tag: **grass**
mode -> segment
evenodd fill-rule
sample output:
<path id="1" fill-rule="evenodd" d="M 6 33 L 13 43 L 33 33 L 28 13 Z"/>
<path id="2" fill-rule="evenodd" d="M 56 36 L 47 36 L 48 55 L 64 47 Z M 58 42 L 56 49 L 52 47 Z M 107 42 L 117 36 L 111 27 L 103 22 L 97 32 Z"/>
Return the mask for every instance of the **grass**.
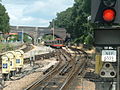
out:
<path id="1" fill-rule="evenodd" d="M 10 50 L 14 49 L 13 48 L 13 46 L 9 44 L 4 43 L 0 43 L 0 52 L 4 52 Z"/>
<path id="2" fill-rule="evenodd" d="M 6 49 L 6 44 L 0 43 L 0 53 L 5 47 Z"/>

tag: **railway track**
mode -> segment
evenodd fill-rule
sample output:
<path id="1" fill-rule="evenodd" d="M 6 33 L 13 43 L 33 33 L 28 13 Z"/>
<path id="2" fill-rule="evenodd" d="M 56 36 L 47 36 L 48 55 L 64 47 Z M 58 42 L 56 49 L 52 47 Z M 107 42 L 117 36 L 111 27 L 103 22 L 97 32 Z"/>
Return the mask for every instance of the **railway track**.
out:
<path id="1" fill-rule="evenodd" d="M 53 57 L 54 57 L 56 52 L 51 52 L 49 53 L 39 55 L 35 55 L 35 59 L 34 63 L 33 61 L 34 65 L 30 67 L 33 67 L 29 70 L 22 70 L 20 74 L 19 72 L 18 75 L 16 74 L 17 75 L 9 78 L 14 81 L 17 80 L 21 79 L 21 78 L 25 77 L 25 76 L 30 74 L 36 72 L 37 69 L 41 67 L 38 63 L 35 62 L 41 60 L 41 58 L 47 59 Z M 27 45 L 27 47 L 22 49 L 24 52 L 28 52 L 28 51 L 33 49 L 33 46 L 31 45 Z M 30 62 L 29 58 L 25 58 L 24 63 L 25 64 L 30 64 Z M 52 66 L 51 65 L 51 67 L 52 67 Z M 46 70 L 46 72 L 47 72 L 47 71 Z"/>
<path id="2" fill-rule="evenodd" d="M 29 86 L 26 88 L 24 89 L 27 90 L 65 90 L 69 87 L 68 86 L 73 79 L 75 76 L 76 78 L 76 74 L 77 76 L 79 71 L 79 73 L 82 72 L 85 68 L 85 66 L 87 62 L 87 54 L 83 51 L 77 49 L 71 48 L 71 50 L 73 50 L 75 52 L 74 55 L 75 53 L 74 57 L 71 58 L 70 56 L 71 56 L 70 54 L 63 50 L 60 50 L 58 54 L 58 55 L 60 59 L 59 58 L 59 63 L 54 69 L 56 70 L 53 70 L 45 75 L 44 77 L 37 81 L 33 83 Z M 84 60 L 83 58 L 84 56 Z M 83 54 L 85 55 L 82 55 Z"/>
<path id="3" fill-rule="evenodd" d="M 9 80 L 13 81 L 18 80 L 32 73 L 38 72 L 40 71 L 35 71 L 39 68 L 41 68 L 40 64 L 38 63 L 34 63 L 34 66 L 30 67 L 32 68 L 27 70 L 26 68 L 26 70 L 22 70 L 20 73 L 16 73 L 14 76 L 10 77 L 9 76 Z M 55 56 L 56 55 L 54 54 L 58 52 L 51 52 L 50 53 L 39 55 L 34 56 L 36 57 L 36 61 L 39 60 L 41 60 L 41 56 L 42 57 L 45 59 L 47 59 Z M 28 44 L 29 45 L 25 45 L 27 46 L 22 49 L 24 52 L 28 52 L 29 50 L 33 49 L 33 46 Z M 28 63 L 29 65 L 30 61 L 31 60 L 27 60 L 30 58 L 26 58 L 24 63 Z M 4 88 L 4 84 L 3 83 L 2 88 Z M 55 69 L 55 68 L 57 65 L 53 68 Z M 4 80 L 6 80 L 5 78 Z M 60 64 L 59 63 L 59 65 L 60 65 Z M 62 66 L 61 65 L 61 67 L 62 67 Z M 56 71 L 57 71 L 57 70 L 56 69 Z"/>
<path id="4" fill-rule="evenodd" d="M 24 90 L 29 90 L 30 89 L 31 90 L 37 87 L 44 82 L 46 82 L 50 79 L 56 75 L 56 72 L 57 74 L 59 70 L 60 71 L 64 65 L 66 63 L 64 62 L 66 61 L 62 60 L 59 59 L 59 63 L 56 65 L 54 67 L 51 72 L 48 72 L 44 77 L 37 81 L 33 83 Z M 57 51 L 56 55 L 57 54 L 60 59 L 60 57 L 61 57 Z M 59 50 L 59 52 L 60 52 L 60 51 Z M 62 57 L 62 59 L 63 59 L 63 58 Z"/>
<path id="5" fill-rule="evenodd" d="M 78 74 L 81 75 L 84 73 L 85 67 L 87 63 L 87 59 L 88 61 L 87 57 L 88 57 L 87 53 L 82 50 L 74 48 L 69 48 L 72 49 L 74 51 L 76 51 L 77 55 L 76 53 L 76 58 L 78 55 L 78 59 L 77 57 L 76 59 L 73 65 L 74 65 L 74 69 L 73 67 L 72 72 L 66 80 L 63 85 L 59 90 L 67 90 L 68 89 L 70 84 L 72 81 L 73 79 L 74 81 L 75 76 L 76 78 Z"/>

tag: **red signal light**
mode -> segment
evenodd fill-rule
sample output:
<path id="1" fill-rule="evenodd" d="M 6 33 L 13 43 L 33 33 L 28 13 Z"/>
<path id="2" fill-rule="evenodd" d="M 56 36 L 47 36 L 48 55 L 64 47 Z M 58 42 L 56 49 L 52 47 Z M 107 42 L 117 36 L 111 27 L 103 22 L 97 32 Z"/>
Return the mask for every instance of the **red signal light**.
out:
<path id="1" fill-rule="evenodd" d="M 108 22 L 113 21 L 115 18 L 115 11 L 111 9 L 107 9 L 103 11 L 103 19 Z"/>

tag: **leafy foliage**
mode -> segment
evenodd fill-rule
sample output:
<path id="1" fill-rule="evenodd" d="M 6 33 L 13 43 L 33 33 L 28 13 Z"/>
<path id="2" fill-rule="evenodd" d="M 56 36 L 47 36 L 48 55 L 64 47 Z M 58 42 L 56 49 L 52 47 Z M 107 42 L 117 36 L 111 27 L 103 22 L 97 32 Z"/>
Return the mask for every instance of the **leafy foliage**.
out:
<path id="1" fill-rule="evenodd" d="M 18 40 L 18 35 L 10 35 L 9 38 L 8 42 L 13 41 L 13 42 Z"/>
<path id="2" fill-rule="evenodd" d="M 23 37 L 23 41 L 26 42 L 32 42 L 32 38 L 26 34 L 24 32 Z"/>
<path id="3" fill-rule="evenodd" d="M 4 33 L 8 33 L 10 29 L 9 22 L 9 17 L 7 12 L 6 11 L 5 7 L 0 3 L 0 31 Z"/>
<path id="4" fill-rule="evenodd" d="M 44 35 L 43 38 L 43 40 L 53 40 L 53 35 Z M 56 38 L 55 35 L 54 37 Z"/>
<path id="5" fill-rule="evenodd" d="M 57 18 L 54 20 L 55 26 L 55 27 L 66 28 L 67 32 L 71 34 L 71 38 L 73 42 L 78 43 L 83 43 L 92 44 L 92 36 L 91 36 L 93 32 L 92 27 L 93 25 L 89 23 L 89 21 L 87 20 L 90 15 L 91 4 L 91 0 L 74 0 L 75 3 L 74 4 L 71 8 L 69 8 L 64 11 L 57 14 Z M 52 24 L 50 24 L 50 27 L 52 27 Z"/>

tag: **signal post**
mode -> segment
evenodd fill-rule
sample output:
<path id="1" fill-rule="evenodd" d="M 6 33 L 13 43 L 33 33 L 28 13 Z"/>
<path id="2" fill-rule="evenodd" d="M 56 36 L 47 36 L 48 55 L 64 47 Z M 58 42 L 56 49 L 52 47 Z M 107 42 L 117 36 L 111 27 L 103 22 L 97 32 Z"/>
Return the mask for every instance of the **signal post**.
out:
<path id="1" fill-rule="evenodd" d="M 120 47 L 120 26 L 115 26 L 118 25 L 120 22 L 120 0 L 92 0 L 91 11 L 91 22 L 94 23 L 99 24 L 99 28 L 95 28 L 94 31 L 94 44 L 95 46 L 100 48 L 99 51 L 101 58 L 100 57 L 100 62 L 102 62 L 102 64 L 98 66 L 103 66 L 99 68 L 99 72 L 97 73 L 101 80 L 100 82 L 96 82 L 96 86 L 97 86 L 96 90 L 120 90 L 120 50 L 119 45 Z M 96 61 L 97 62 L 97 58 Z M 99 64 L 95 64 L 97 65 Z"/>

